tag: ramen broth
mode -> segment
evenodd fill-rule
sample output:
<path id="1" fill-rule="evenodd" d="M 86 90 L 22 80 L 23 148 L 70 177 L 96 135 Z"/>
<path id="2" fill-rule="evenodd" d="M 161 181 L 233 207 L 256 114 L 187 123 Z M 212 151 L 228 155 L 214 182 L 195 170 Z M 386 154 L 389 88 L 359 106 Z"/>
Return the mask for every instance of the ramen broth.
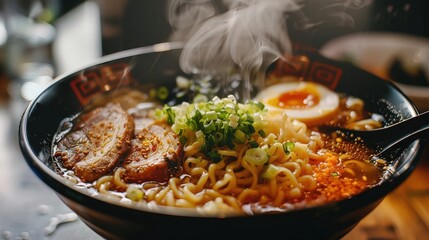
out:
<path id="1" fill-rule="evenodd" d="M 240 103 L 232 96 L 221 98 L 216 97 L 204 103 L 182 103 L 168 107 L 151 93 L 138 90 L 124 89 L 95 101 L 75 117 L 63 120 L 53 144 L 52 154 L 55 165 L 63 176 L 80 186 L 102 195 L 113 197 L 123 202 L 136 202 L 185 208 L 194 208 L 203 213 L 223 213 L 227 212 L 251 214 L 274 211 L 283 211 L 323 204 L 349 198 L 379 183 L 382 177 L 383 166 L 375 165 L 367 161 L 375 152 L 355 142 L 346 141 L 336 134 L 328 135 L 318 131 L 318 126 L 309 126 L 288 116 L 280 111 L 268 110 L 259 102 Z M 338 114 L 325 123 L 364 129 L 379 126 L 364 109 L 362 100 L 339 93 L 340 102 Z M 131 119 L 131 131 L 124 122 L 117 126 L 112 123 L 119 116 L 126 124 Z M 78 161 L 73 165 L 64 163 L 72 160 Z M 108 161 L 112 166 L 108 167 L 101 161 Z M 102 116 L 110 119 L 103 121 Z"/>

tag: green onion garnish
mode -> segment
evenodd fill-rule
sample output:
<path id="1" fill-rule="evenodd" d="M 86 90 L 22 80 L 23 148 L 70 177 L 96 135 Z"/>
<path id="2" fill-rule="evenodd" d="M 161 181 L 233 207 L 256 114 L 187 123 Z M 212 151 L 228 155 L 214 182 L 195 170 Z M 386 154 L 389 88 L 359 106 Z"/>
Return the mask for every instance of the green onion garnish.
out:
<path id="1" fill-rule="evenodd" d="M 278 169 L 280 168 L 271 164 L 269 164 L 266 168 L 265 170 L 261 175 L 262 178 L 271 179 L 273 179 L 278 173 L 280 169 Z"/>
<path id="2" fill-rule="evenodd" d="M 167 98 L 169 94 L 169 89 L 168 91 L 167 87 L 163 86 L 161 87 L 157 90 L 157 97 L 161 100 L 163 100 L 167 99 Z"/>
<path id="3" fill-rule="evenodd" d="M 243 160 L 256 165 L 261 165 L 265 164 L 268 160 L 268 155 L 266 151 L 260 148 L 251 148 L 249 149 L 248 149 L 243 157 Z"/>
<path id="4" fill-rule="evenodd" d="M 259 144 L 255 141 L 251 141 L 248 143 L 248 147 L 251 148 L 255 148 L 259 147 Z"/>
<path id="5" fill-rule="evenodd" d="M 283 149 L 286 154 L 288 154 L 292 152 L 295 146 L 296 145 L 292 142 L 289 141 L 285 142 L 283 144 Z"/>
<path id="6" fill-rule="evenodd" d="M 266 134 L 259 128 L 264 125 L 260 116 L 260 112 L 264 110 L 264 105 L 255 101 L 250 101 L 246 104 L 238 103 L 234 96 L 229 96 L 226 98 L 222 98 L 215 97 L 209 101 L 204 97 L 197 95 L 193 103 L 184 103 L 175 107 L 164 106 L 163 112 L 168 124 L 172 125 L 172 129 L 179 137 L 182 143 L 193 144 L 189 142 L 189 134 L 198 134 L 201 138 L 201 147 L 200 151 L 215 162 L 220 160 L 220 156 L 214 149 L 221 147 L 226 147 L 233 150 L 236 144 L 248 144 L 250 149 L 258 148 L 257 143 L 252 139 L 252 135 L 257 131 L 261 137 Z M 255 160 L 257 162 L 262 160 Z M 158 113 L 157 115 L 163 115 Z"/>

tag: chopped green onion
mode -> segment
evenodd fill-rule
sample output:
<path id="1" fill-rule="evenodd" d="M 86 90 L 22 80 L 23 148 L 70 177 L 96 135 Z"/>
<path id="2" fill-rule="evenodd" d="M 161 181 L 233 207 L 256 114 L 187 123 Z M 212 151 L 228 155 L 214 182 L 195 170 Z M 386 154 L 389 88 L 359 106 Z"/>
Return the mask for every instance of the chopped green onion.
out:
<path id="1" fill-rule="evenodd" d="M 155 88 L 151 88 L 153 89 L 150 89 L 149 94 L 150 97 L 152 98 L 156 98 L 157 96 L 157 90 Z"/>
<path id="2" fill-rule="evenodd" d="M 215 142 L 220 143 L 221 143 L 221 142 L 223 139 L 223 133 L 219 132 L 215 132 L 213 136 L 215 140 Z"/>
<path id="3" fill-rule="evenodd" d="M 255 148 L 259 147 L 259 144 L 255 141 L 250 141 L 248 144 L 249 148 Z"/>
<path id="4" fill-rule="evenodd" d="M 266 138 L 266 134 L 265 131 L 261 130 L 258 131 L 258 132 L 260 136 L 264 138 L 265 136 Z"/>
<path id="5" fill-rule="evenodd" d="M 233 114 L 232 113 L 229 117 L 229 126 L 232 126 L 230 127 L 236 128 L 238 126 L 239 122 L 239 117 L 237 115 Z"/>
<path id="6" fill-rule="evenodd" d="M 176 76 L 176 84 L 178 88 L 183 89 L 188 89 L 191 85 L 191 81 L 188 79 L 182 76 L 178 76 L 177 78 Z"/>
<path id="7" fill-rule="evenodd" d="M 166 115 L 164 115 L 164 111 L 161 109 L 156 109 L 155 112 L 155 118 L 158 119 L 164 119 L 162 118 Z"/>
<path id="8" fill-rule="evenodd" d="M 195 96 L 193 100 L 193 103 L 196 103 L 207 102 L 208 100 L 207 96 L 202 94 L 199 94 Z"/>
<path id="9" fill-rule="evenodd" d="M 201 112 L 202 111 L 196 110 L 194 114 L 193 118 L 197 123 L 201 118 L 202 120 L 203 116 Z"/>
<path id="10" fill-rule="evenodd" d="M 194 99 L 194 103 L 190 104 L 185 102 L 178 106 L 170 107 L 165 105 L 163 109 L 163 114 L 157 113 L 161 116 L 166 118 L 168 124 L 172 125 L 172 130 L 177 134 L 182 143 L 191 144 L 188 138 L 193 131 L 197 140 L 201 143 L 200 151 L 214 161 L 220 161 L 220 156 L 213 150 L 222 147 L 227 147 L 234 150 L 236 144 L 247 144 L 251 148 L 258 148 L 257 144 L 254 140 L 253 134 L 258 131 L 260 137 L 266 134 L 262 131 L 264 123 L 260 115 L 264 106 L 251 100 L 248 104 L 239 104 L 233 95 L 223 98 L 214 97 L 211 101 L 207 101 L 205 94 L 197 97 L 202 99 Z"/>
<path id="11" fill-rule="evenodd" d="M 205 113 L 205 118 L 210 119 L 208 120 L 213 120 L 217 119 L 217 115 L 215 111 L 209 111 Z"/>
<path id="12" fill-rule="evenodd" d="M 289 141 L 285 142 L 283 144 L 283 149 L 286 154 L 288 154 L 292 152 L 295 146 L 296 145 L 292 142 Z"/>
<path id="13" fill-rule="evenodd" d="M 266 107 L 265 106 L 262 102 L 256 101 L 253 102 L 256 106 L 257 107 L 261 110 L 262 110 Z"/>
<path id="14" fill-rule="evenodd" d="M 188 138 L 184 136 L 180 136 L 179 139 L 180 143 L 183 145 L 185 145 L 187 143 L 188 139 Z"/>
<path id="15" fill-rule="evenodd" d="M 265 123 L 262 120 L 258 119 L 257 120 L 256 119 L 252 125 L 256 131 L 260 131 L 261 130 L 265 127 Z"/>
<path id="16" fill-rule="evenodd" d="M 157 97 L 161 100 L 163 100 L 167 99 L 167 98 L 169 94 L 169 89 L 168 91 L 167 87 L 163 86 L 161 87 L 157 90 Z"/>
<path id="17" fill-rule="evenodd" d="M 198 130 L 198 126 L 197 122 L 193 119 L 187 119 L 189 120 L 185 123 L 190 127 L 191 130 Z"/>
<path id="18" fill-rule="evenodd" d="M 237 129 L 234 134 L 234 135 L 236 139 L 239 143 L 244 143 L 246 139 L 246 134 L 242 131 L 238 129 Z"/>
<path id="19" fill-rule="evenodd" d="M 137 202 L 142 200 L 144 195 L 143 191 L 141 190 L 137 187 L 133 185 L 130 185 L 126 190 L 126 197 L 131 200 Z"/>
<path id="20" fill-rule="evenodd" d="M 201 130 L 197 130 L 199 131 L 195 132 L 195 137 L 196 135 L 197 139 L 203 139 L 204 137 L 204 135 L 202 131 Z"/>
<path id="21" fill-rule="evenodd" d="M 220 154 L 216 151 L 212 151 L 208 153 L 209 158 L 214 162 L 218 162 L 222 159 L 221 158 Z"/>
<path id="22" fill-rule="evenodd" d="M 168 124 L 170 124 L 170 125 L 174 123 L 175 119 L 175 114 L 172 109 L 172 108 L 167 106 L 165 109 L 166 115 L 167 115 L 167 119 L 166 119 Z"/>
<path id="23" fill-rule="evenodd" d="M 272 164 L 269 164 L 266 168 L 264 172 L 261 175 L 262 178 L 269 179 L 273 179 L 278 173 L 280 169 L 276 166 Z"/>
<path id="24" fill-rule="evenodd" d="M 206 119 L 203 124 L 204 133 L 208 133 L 207 134 L 214 132 L 216 128 L 215 123 L 214 125 L 213 120 Z"/>
<path id="25" fill-rule="evenodd" d="M 234 135 L 233 128 L 231 127 L 226 127 L 224 131 L 224 135 L 225 145 L 227 145 L 231 150 L 234 147 L 233 142 L 233 133 Z M 221 146 L 223 145 L 218 145 Z"/>
<path id="26" fill-rule="evenodd" d="M 248 149 L 243 157 L 243 160 L 256 165 L 261 165 L 265 164 L 268 160 L 268 155 L 266 151 L 260 148 L 251 148 L 249 149 Z"/>

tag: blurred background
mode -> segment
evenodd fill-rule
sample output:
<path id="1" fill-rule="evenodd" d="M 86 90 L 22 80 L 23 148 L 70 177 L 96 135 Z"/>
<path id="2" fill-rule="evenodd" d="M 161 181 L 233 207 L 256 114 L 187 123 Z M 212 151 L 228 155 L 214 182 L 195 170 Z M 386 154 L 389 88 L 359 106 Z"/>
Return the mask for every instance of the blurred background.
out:
<path id="1" fill-rule="evenodd" d="M 189 29 L 193 27 L 178 24 L 175 19 L 167 18 L 168 0 L 0 0 L 0 239 L 99 239 L 101 238 L 72 216 L 66 218 L 62 214 L 71 213 L 33 174 L 26 164 L 18 148 L 17 129 L 21 115 L 28 103 L 54 79 L 62 74 L 95 62 L 99 57 L 124 50 L 172 40 L 186 40 L 188 36 L 176 34 L 177 30 Z M 292 41 L 320 51 L 328 56 L 363 66 L 358 61 L 369 61 L 340 51 L 341 41 L 329 44 L 345 36 L 362 33 L 393 34 L 391 38 L 378 38 L 371 40 L 387 47 L 391 41 L 401 35 L 400 44 L 413 52 L 412 58 L 406 61 L 416 64 L 409 69 L 398 68 L 393 75 L 383 77 L 406 76 L 401 79 L 424 78 L 423 82 L 413 83 L 405 83 L 405 91 L 410 94 L 419 93 L 419 101 L 424 101 L 421 110 L 425 110 L 429 103 L 429 90 L 427 76 L 429 69 L 429 33 L 428 18 L 429 2 L 424 0 L 307 0 L 299 12 L 290 14 L 287 23 L 279 23 L 286 28 Z M 227 10 L 233 0 L 176 0 L 175 7 L 192 13 L 190 5 L 199 7 L 210 6 L 209 15 L 221 14 Z M 429 232 L 429 198 L 427 194 L 423 201 L 428 204 L 422 210 L 424 214 L 417 216 L 419 223 L 417 233 Z M 388 223 L 386 228 L 370 233 L 380 237 L 375 239 L 398 239 L 396 233 L 402 231 L 400 227 Z M 351 39 L 352 48 L 358 46 L 358 52 L 365 51 L 360 42 Z M 61 221 L 73 223 L 58 229 L 59 233 L 54 231 Z M 390 49 L 368 55 L 373 59 Z M 406 44 L 410 38 L 409 44 L 414 46 L 413 50 Z M 361 232 L 352 236 L 362 236 Z M 395 50 L 399 47 L 390 44 Z"/>
<path id="2" fill-rule="evenodd" d="M 123 50 L 171 40 L 186 40 L 186 36 L 174 35 L 177 31 L 187 29 L 174 21 L 184 20 L 170 17 L 172 6 L 195 17 L 191 5 L 199 9 L 211 7 L 205 16 L 195 18 L 196 25 L 200 19 L 225 12 L 234 0 L 175 0 L 176 4 L 169 4 L 169 0 L 114 0 L 1 0 L 0 11 L 0 99 L 5 100 L 15 95 L 17 91 L 23 90 L 24 99 L 30 99 L 37 94 L 35 90 L 36 84 L 31 85 L 32 92 L 25 92 L 21 85 L 29 81 L 42 86 L 57 76 L 74 67 L 81 66 L 101 56 Z M 429 38 L 428 14 L 429 2 L 421 0 L 349 0 L 345 1 L 329 0 L 305 0 L 300 10 L 291 14 L 285 23 L 278 23 L 286 28 L 291 41 L 320 50 L 330 41 L 341 36 L 364 32 L 386 32 L 426 39 Z"/>

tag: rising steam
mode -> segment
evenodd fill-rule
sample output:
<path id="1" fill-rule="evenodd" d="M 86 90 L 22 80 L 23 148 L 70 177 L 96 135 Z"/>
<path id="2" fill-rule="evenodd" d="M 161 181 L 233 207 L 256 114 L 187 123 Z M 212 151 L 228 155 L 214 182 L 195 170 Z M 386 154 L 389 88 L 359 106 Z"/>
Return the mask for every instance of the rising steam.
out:
<path id="1" fill-rule="evenodd" d="M 290 14 L 298 12 L 298 22 L 293 25 L 305 30 L 310 30 L 327 23 L 331 25 L 337 24 L 352 25 L 354 20 L 346 13 L 345 9 L 352 8 L 357 8 L 368 5 L 373 0 L 309 0 L 305 3 L 305 0 L 225 0 L 221 1 L 211 0 L 169 0 L 168 19 L 174 31 L 171 39 L 186 41 L 180 57 L 180 66 L 184 72 L 192 74 L 221 75 L 227 76 L 233 67 L 238 67 L 242 74 L 245 88 L 251 89 L 250 74 L 264 67 L 277 58 L 293 55 L 291 42 L 287 29 Z M 300 11 L 306 4 L 318 6 L 316 11 L 329 18 L 328 20 L 308 17 Z M 249 98 L 248 94 L 243 98 Z"/>
<path id="2" fill-rule="evenodd" d="M 292 0 L 268 0 L 260 1 L 254 0 L 242 1 L 223 1 L 229 10 L 220 14 L 215 12 L 216 6 L 209 4 L 209 1 L 192 1 L 195 2 L 200 2 L 199 9 L 201 11 L 197 15 L 194 8 L 193 17 L 192 16 L 193 23 L 198 23 L 198 29 L 188 27 L 191 36 L 188 38 L 180 59 L 180 64 L 183 71 L 190 73 L 207 73 L 205 74 L 224 72 L 230 71 L 231 66 L 237 66 L 244 72 L 249 72 L 255 69 L 259 69 L 263 64 L 266 57 L 270 61 L 277 57 L 291 52 L 291 44 L 286 27 L 286 13 L 300 9 L 297 2 Z M 189 26 L 189 23 L 181 23 L 182 26 Z M 203 17 L 201 12 L 208 14 Z M 202 2 L 205 3 L 203 7 Z"/>

